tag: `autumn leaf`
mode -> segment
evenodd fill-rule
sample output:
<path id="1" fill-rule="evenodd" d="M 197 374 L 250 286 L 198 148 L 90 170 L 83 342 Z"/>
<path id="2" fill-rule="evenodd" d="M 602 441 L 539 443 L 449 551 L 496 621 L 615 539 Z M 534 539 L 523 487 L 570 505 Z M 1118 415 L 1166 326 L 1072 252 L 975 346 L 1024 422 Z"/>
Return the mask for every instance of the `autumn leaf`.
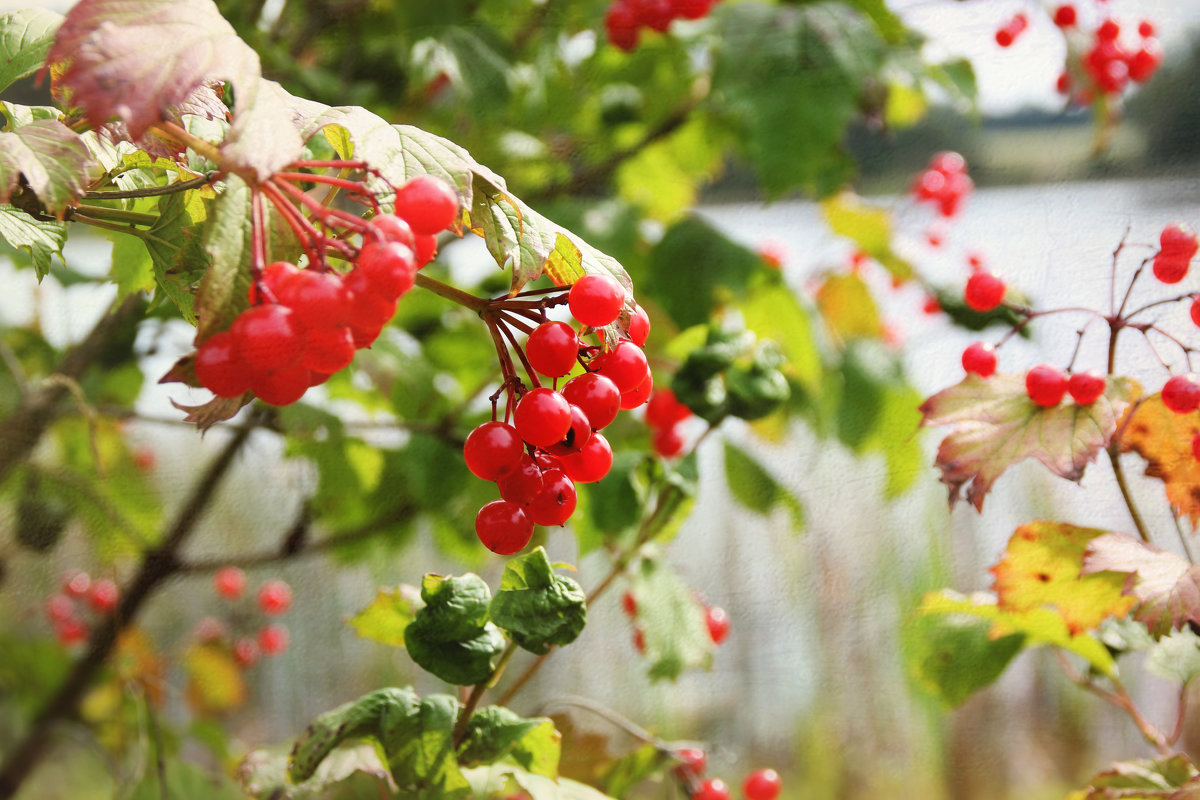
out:
<path id="1" fill-rule="evenodd" d="M 864 280 L 855 273 L 843 274 L 832 274 L 827 276 L 817 291 L 816 297 L 818 308 L 831 334 L 840 342 L 856 338 L 880 338 L 883 333 L 883 325 L 870 291 Z"/>
<path id="2" fill-rule="evenodd" d="M 1071 635 L 1093 629 L 1109 616 L 1123 617 L 1134 604 L 1134 599 L 1123 594 L 1124 575 L 1093 570 L 1095 574 L 1081 575 L 1083 556 L 1092 540 L 1109 533 L 1101 529 L 1083 528 L 1068 524 L 1048 521 L 1036 521 L 1019 527 L 1011 538 L 1000 561 L 990 569 L 994 577 L 994 587 L 1000 609 L 1017 612 L 1052 606 L 1062 616 Z"/>
<path id="3" fill-rule="evenodd" d="M 62 214 L 83 192 L 87 171 L 93 160 L 80 136 L 57 119 L 40 119 L 0 134 L 0 202 L 7 202 L 18 189 L 21 177 L 47 210 L 61 218 Z"/>
<path id="4" fill-rule="evenodd" d="M 1178 514 L 1188 517 L 1194 526 L 1200 522 L 1200 464 L 1193 455 L 1191 443 L 1194 437 L 1200 433 L 1200 413 L 1178 414 L 1167 409 L 1162 402 L 1160 394 L 1155 394 L 1136 406 L 1128 415 L 1120 440 L 1121 452 L 1136 452 L 1147 462 L 1146 475 L 1163 480 L 1168 501 Z"/>
<path id="5" fill-rule="evenodd" d="M 1133 610 L 1134 619 L 1145 624 L 1155 638 L 1159 638 L 1174 628 L 1181 628 L 1190 622 L 1200 623 L 1200 566 L 1193 565 L 1176 555 L 1162 550 L 1127 534 L 1111 533 L 1091 541 L 1083 560 L 1083 574 L 1090 574 L 1105 570 L 1127 575 L 1123 591 L 1138 603 Z"/>
<path id="6" fill-rule="evenodd" d="M 966 486 L 966 497 L 979 511 L 994 482 L 1008 467 L 1027 458 L 1035 458 L 1058 476 L 1078 482 L 1085 468 L 1110 441 L 1122 413 L 1141 391 L 1134 380 L 1122 377 L 1110 378 L 1104 394 L 1090 406 L 1067 403 L 1047 409 L 1036 405 L 1027 396 L 1022 375 L 997 375 L 986 379 L 969 374 L 961 382 L 930 397 L 920 407 L 923 425 L 953 426 L 939 447 L 936 462 L 942 473 L 941 481 L 949 486 L 951 506 L 958 501 L 961 490 Z"/>
<path id="7" fill-rule="evenodd" d="M 196 712 L 202 714 L 217 714 L 235 709 L 243 704 L 246 698 L 246 687 L 242 672 L 228 647 L 218 642 L 195 643 L 187 649 L 183 659 L 183 665 L 188 677 L 186 695 L 189 706 Z"/>

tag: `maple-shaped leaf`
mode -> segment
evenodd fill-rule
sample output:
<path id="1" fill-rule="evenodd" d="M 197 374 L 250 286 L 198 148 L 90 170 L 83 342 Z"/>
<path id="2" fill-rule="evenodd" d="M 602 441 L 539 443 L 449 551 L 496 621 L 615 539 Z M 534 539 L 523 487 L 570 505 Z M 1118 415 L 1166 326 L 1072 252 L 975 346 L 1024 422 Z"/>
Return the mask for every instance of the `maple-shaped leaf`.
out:
<path id="1" fill-rule="evenodd" d="M 1193 565 L 1178 556 L 1160 549 L 1128 534 L 1110 533 L 1091 542 L 1083 558 L 1083 574 L 1090 574 L 1105 570 L 1126 575 L 1124 590 L 1137 603 L 1133 612 L 1134 618 L 1145 624 L 1155 638 L 1159 638 L 1174 628 L 1181 628 L 1190 622 L 1200 624 L 1200 565 Z"/>
<path id="2" fill-rule="evenodd" d="M 1123 593 L 1125 578 L 1122 574 L 1097 571 L 1086 575 L 1081 574 L 1084 553 L 1092 541 L 1108 533 L 1101 529 L 1086 528 L 1052 521 L 1036 521 L 1020 526 L 1013 534 L 1000 561 L 991 568 L 999 606 L 1004 610 L 1022 611 L 1051 606 L 1062 616 L 1071 635 L 1096 628 L 1106 617 L 1123 617 L 1134 604 L 1134 600 Z"/>
<path id="3" fill-rule="evenodd" d="M 19 189 L 22 176 L 44 208 L 59 217 L 83 193 L 88 169 L 94 161 L 79 135 L 56 119 L 38 119 L 7 132 L 0 132 L 0 202 L 8 202 Z"/>
<path id="4" fill-rule="evenodd" d="M 215 4 L 206 0 L 81 0 L 66 15 L 47 57 L 48 63 L 68 62 L 59 82 L 70 92 L 72 103 L 82 108 L 94 127 L 116 117 L 127 125 L 131 137 L 140 138 L 147 128 L 163 119 L 165 110 L 188 100 L 196 89 L 213 80 L 231 81 L 238 93 L 253 92 L 260 78 L 259 58 L 221 15 Z"/>
<path id="5" fill-rule="evenodd" d="M 1160 394 L 1154 394 L 1129 410 L 1127 422 L 1123 421 L 1120 447 L 1122 452 L 1136 452 L 1147 462 L 1146 475 L 1163 480 L 1167 499 L 1178 514 L 1188 517 L 1194 526 L 1200 522 L 1200 464 L 1193 455 L 1192 446 L 1193 437 L 1200 433 L 1200 412 L 1180 414 L 1171 411 L 1163 405 Z"/>
<path id="6" fill-rule="evenodd" d="M 1149 800 L 1154 797 L 1163 800 L 1195 800 L 1199 797 L 1198 774 L 1196 768 L 1186 755 L 1175 755 L 1158 760 L 1144 759 L 1114 763 L 1106 770 L 1094 776 L 1086 788 L 1069 794 L 1066 800 Z"/>
<path id="7" fill-rule="evenodd" d="M 1011 465 L 1030 457 L 1036 459 L 1057 475 L 1078 482 L 1086 466 L 1111 439 L 1121 416 L 1141 390 L 1136 381 L 1121 377 L 1110 378 L 1104 394 L 1089 406 L 1068 402 L 1048 409 L 1037 405 L 1026 395 L 1023 375 L 995 375 L 986 379 L 970 374 L 959 383 L 933 395 L 920 406 L 923 426 L 946 425 L 953 428 L 939 446 L 936 462 L 941 471 L 941 481 L 948 485 L 951 506 L 957 501 L 965 485 L 967 499 L 979 511 L 995 480 Z"/>

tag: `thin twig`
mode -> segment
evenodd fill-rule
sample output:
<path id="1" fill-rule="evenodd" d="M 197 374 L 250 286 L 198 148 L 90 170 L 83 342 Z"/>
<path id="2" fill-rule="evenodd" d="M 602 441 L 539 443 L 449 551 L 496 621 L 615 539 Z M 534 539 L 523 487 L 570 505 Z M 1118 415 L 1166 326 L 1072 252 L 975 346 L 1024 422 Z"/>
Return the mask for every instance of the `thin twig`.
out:
<path id="1" fill-rule="evenodd" d="M 219 173 L 215 171 L 210 171 L 196 178 L 165 185 L 132 190 L 88 191 L 83 194 L 83 199 L 97 199 L 101 200 L 130 199 L 166 195 L 201 187 L 215 181 Z"/>

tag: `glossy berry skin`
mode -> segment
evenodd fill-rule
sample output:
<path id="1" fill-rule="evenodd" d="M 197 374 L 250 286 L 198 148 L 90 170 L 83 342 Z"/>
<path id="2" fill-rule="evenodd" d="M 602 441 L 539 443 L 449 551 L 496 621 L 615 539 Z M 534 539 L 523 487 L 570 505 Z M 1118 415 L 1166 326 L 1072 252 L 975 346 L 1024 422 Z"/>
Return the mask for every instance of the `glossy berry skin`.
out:
<path id="1" fill-rule="evenodd" d="M 546 452 L 559 457 L 579 452 L 586 444 L 592 434 L 592 426 L 585 413 L 576 406 L 571 405 L 572 422 L 570 429 L 561 441 L 547 448 Z"/>
<path id="2" fill-rule="evenodd" d="M 237 397 L 250 390 L 252 370 L 237 356 L 232 333 L 225 331 L 214 334 L 198 348 L 194 362 L 195 374 L 201 385 L 218 396 L 228 398 Z"/>
<path id="3" fill-rule="evenodd" d="M 245 574 L 241 569 L 233 566 L 219 568 L 214 575 L 214 588 L 219 597 L 231 600 L 240 598 L 245 590 L 247 582 Z"/>
<path id="4" fill-rule="evenodd" d="M 1200 295 L 1198 295 L 1194 298 L 1189 310 L 1190 318 L 1197 327 L 1200 327 Z"/>
<path id="5" fill-rule="evenodd" d="M 92 609 L 101 614 L 110 614 L 116 609 L 119 602 L 119 590 L 115 582 L 109 579 L 99 579 L 93 582 L 88 594 L 88 602 Z"/>
<path id="6" fill-rule="evenodd" d="M 657 455 L 668 459 L 678 457 L 684 450 L 686 442 L 680 424 L 655 428 L 652 435 L 652 446 Z"/>
<path id="7" fill-rule="evenodd" d="M 685 420 L 692 415 L 689 408 L 678 400 L 672 389 L 668 387 L 659 389 L 653 392 L 646 405 L 645 412 L 645 419 L 648 424 L 655 427 L 668 427 Z"/>
<path id="8" fill-rule="evenodd" d="M 1152 271 L 1157 280 L 1165 284 L 1174 284 L 1183 280 L 1189 271 L 1190 259 L 1173 255 L 1164 251 L 1158 254 L 1152 262 Z"/>
<path id="9" fill-rule="evenodd" d="M 604 478 L 610 470 L 613 462 L 612 450 L 606 438 L 598 432 L 594 432 L 580 452 L 559 457 L 563 470 L 574 483 L 589 483 L 598 481 Z"/>
<path id="10" fill-rule="evenodd" d="M 533 530 L 533 523 L 528 517 L 521 506 L 508 500 L 494 500 L 484 505 L 477 514 L 475 525 L 477 535 L 481 542 L 491 551 L 501 555 L 511 555 L 521 551 L 531 541 Z"/>
<path id="11" fill-rule="evenodd" d="M 560 394 L 548 388 L 540 387 L 527 392 L 518 403 L 513 416 L 514 426 L 524 440 L 537 447 L 547 448 L 562 440 L 571 428 L 572 418 L 569 402 Z"/>
<path id="12" fill-rule="evenodd" d="M 468 436 L 464 445 L 464 458 L 467 466 L 473 474 L 484 480 L 495 480 L 502 475 L 516 466 L 524 453 L 524 444 L 516 429 L 507 423 L 496 421 L 490 421 L 477 426 Z"/>
<path id="13" fill-rule="evenodd" d="M 680 763 L 673 769 L 676 775 L 682 778 L 690 775 L 698 780 L 704 773 L 707 766 L 707 759 L 704 751 L 697 748 L 682 748 L 674 752 L 674 756 Z"/>
<path id="14" fill-rule="evenodd" d="M 310 370 L 299 363 L 276 370 L 256 374 L 252 377 L 251 389 L 262 401 L 274 406 L 285 406 L 298 401 L 304 394 L 312 383 Z"/>
<path id="15" fill-rule="evenodd" d="M 346 324 L 352 311 L 351 299 L 340 277 L 331 272 L 323 272 L 313 269 L 299 270 L 283 282 L 276 293 L 278 301 L 292 310 L 297 321 L 305 328 L 316 329 L 338 328 Z"/>
<path id="16" fill-rule="evenodd" d="M 1106 377 L 1096 369 L 1080 373 L 1073 373 L 1068 380 L 1068 391 L 1075 403 L 1082 405 L 1089 405 L 1095 402 L 1104 392 L 1106 385 Z"/>
<path id="17" fill-rule="evenodd" d="M 708 778 L 702 782 L 696 791 L 692 796 L 692 800 L 730 800 L 731 792 L 729 788 L 725 782 L 718 778 Z"/>
<path id="18" fill-rule="evenodd" d="M 335 373 L 349 365 L 353 360 L 356 350 L 353 332 L 347 327 L 310 328 L 306 334 L 304 350 L 300 365 L 309 370 L 325 374 Z"/>
<path id="19" fill-rule="evenodd" d="M 586 415 L 594 430 L 601 430 L 613 422 L 620 410 L 621 397 L 620 389 L 608 377 L 595 373 L 585 373 L 569 380 L 562 388 L 561 394 L 571 405 L 576 406 Z"/>
<path id="20" fill-rule="evenodd" d="M 970 374 L 975 374 L 985 378 L 992 376 L 995 372 L 997 364 L 997 359 L 992 345 L 985 342 L 975 342 L 968 346 L 964 351 L 961 358 L 961 362 L 965 371 Z"/>
<path id="21" fill-rule="evenodd" d="M 287 627 L 278 623 L 272 623 L 262 627 L 257 634 L 257 641 L 260 652 L 264 655 L 269 656 L 279 655 L 287 650 L 290 643 L 290 636 Z"/>
<path id="22" fill-rule="evenodd" d="M 416 257 L 412 250 L 399 242 L 389 241 L 381 241 L 368 244 L 362 248 L 356 263 L 355 272 L 359 273 L 365 278 L 370 292 L 376 293 L 390 300 L 395 300 L 412 288 L 417 267 Z"/>
<path id="23" fill-rule="evenodd" d="M 636 345 L 640 347 L 644 346 L 650 333 L 651 325 L 649 318 L 645 310 L 639 305 L 635 305 L 634 311 L 631 315 L 627 328 L 627 334 L 632 342 Z"/>
<path id="24" fill-rule="evenodd" d="M 448 228 L 456 221 L 459 209 L 459 198 L 457 193 L 446 181 L 431 175 L 420 175 L 411 179 L 396 191 L 395 214 L 405 220 L 416 234 L 432 235 Z"/>
<path id="25" fill-rule="evenodd" d="M 397 242 L 415 250 L 415 236 L 411 227 L 404 219 L 394 214 L 385 213 L 373 218 L 367 225 L 367 234 L 378 240 Z"/>
<path id="26" fill-rule="evenodd" d="M 621 341 L 611 351 L 601 354 L 592 360 L 590 366 L 591 370 L 607 377 L 615 383 L 622 394 L 639 387 L 649 374 L 649 365 L 644 352 L 641 348 L 629 341 Z"/>
<path id="27" fill-rule="evenodd" d="M 652 374 L 648 373 L 640 385 L 633 389 L 623 392 L 621 396 L 621 408 L 625 410 L 630 410 L 638 407 L 646 403 L 649 399 L 653 391 L 654 382 Z"/>
<path id="28" fill-rule="evenodd" d="M 615 279 L 602 274 L 589 274 L 582 277 L 573 284 L 568 294 L 568 306 L 573 317 L 582 324 L 591 327 L 599 327 L 611 324 L 617 319 L 624 305 L 626 296 L 625 291 Z"/>
<path id="29" fill-rule="evenodd" d="M 1077 21 L 1077 12 L 1075 6 L 1069 3 L 1065 3 L 1057 7 L 1053 14 L 1053 20 L 1055 25 L 1061 28 L 1066 28 L 1073 27 Z"/>
<path id="30" fill-rule="evenodd" d="M 997 307 L 1003 300 L 1006 290 L 1004 281 L 992 273 L 982 270 L 973 273 L 968 279 L 964 292 L 964 299 L 968 307 L 979 312 L 987 312 Z"/>
<path id="31" fill-rule="evenodd" d="M 523 506 L 528 505 L 541 488 L 542 482 L 542 467 L 529 455 L 525 452 L 521 457 L 515 467 L 503 473 L 496 481 L 502 499 Z"/>
<path id="32" fill-rule="evenodd" d="M 743 794 L 747 800 L 776 800 L 781 790 L 781 780 L 778 774 L 772 769 L 767 768 L 753 771 L 746 778 L 743 784 Z"/>
<path id="33" fill-rule="evenodd" d="M 266 372 L 292 366 L 298 362 L 302 353 L 304 338 L 303 330 L 292 310 L 280 304 L 267 304 L 248 308 L 240 314 L 231 326 L 230 331 L 238 358 L 255 372 Z"/>
<path id="34" fill-rule="evenodd" d="M 1050 407 L 1057 406 L 1062 400 L 1067 390 L 1068 378 L 1062 371 L 1052 365 L 1042 364 L 1029 369 L 1025 381 L 1027 394 L 1034 403 L 1042 407 Z"/>
<path id="35" fill-rule="evenodd" d="M 575 511 L 577 497 L 573 483 L 562 469 L 548 469 L 543 472 L 541 489 L 534 495 L 525 511 L 528 518 L 535 524 L 546 526 L 556 526 L 564 524 Z"/>
<path id="36" fill-rule="evenodd" d="M 293 594 L 291 588 L 285 581 L 275 579 L 267 581 L 260 587 L 257 598 L 260 609 L 269 616 L 277 616 L 286 612 L 291 606 L 293 599 Z"/>
<path id="37" fill-rule="evenodd" d="M 538 373 L 551 377 L 561 377 L 570 373 L 578 361 L 579 343 L 577 334 L 571 326 L 563 322 L 553 321 L 544 323 L 533 330 L 528 339 L 525 352 L 532 366 Z"/>
<path id="38" fill-rule="evenodd" d="M 729 616 L 723 609 L 715 606 L 707 608 L 705 621 L 711 639 L 714 644 L 719 645 L 723 643 L 727 638 L 729 634 L 731 625 Z"/>
<path id="39" fill-rule="evenodd" d="M 1169 410 L 1180 414 L 1194 412 L 1200 405 L 1200 377 L 1193 373 L 1175 375 L 1168 379 L 1164 385 L 1161 394 L 1163 403 Z"/>

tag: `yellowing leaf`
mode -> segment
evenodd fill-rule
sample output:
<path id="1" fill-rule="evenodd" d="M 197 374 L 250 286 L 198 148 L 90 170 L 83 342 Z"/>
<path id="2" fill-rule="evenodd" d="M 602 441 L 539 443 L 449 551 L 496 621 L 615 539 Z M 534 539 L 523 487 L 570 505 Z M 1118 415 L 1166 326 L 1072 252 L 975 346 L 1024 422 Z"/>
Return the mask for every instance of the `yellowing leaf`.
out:
<path id="1" fill-rule="evenodd" d="M 849 238 L 857 244 L 859 248 L 880 263 L 897 280 L 903 282 L 910 280 L 914 274 L 911 264 L 896 255 L 891 244 L 892 226 L 891 215 L 887 210 L 866 203 L 854 192 L 845 190 L 823 201 L 821 205 L 828 224 L 835 234 Z"/>
<path id="2" fill-rule="evenodd" d="M 1126 577 L 1125 590 L 1137 604 L 1133 616 L 1146 626 L 1157 639 L 1174 628 L 1183 628 L 1188 622 L 1200 623 L 1200 568 L 1171 553 L 1163 551 L 1128 534 L 1110 533 L 1091 542 L 1083 559 L 1083 573 L 1088 574 L 1106 570 Z"/>
<path id="3" fill-rule="evenodd" d="M 1192 453 L 1191 442 L 1200 431 L 1200 413 L 1176 414 L 1163 405 L 1160 394 L 1155 394 L 1136 406 L 1123 430 L 1120 442 L 1122 452 L 1136 452 L 1147 461 L 1146 475 L 1163 480 L 1168 501 L 1178 514 L 1187 516 L 1194 526 L 1200 521 L 1200 464 Z"/>
<path id="4" fill-rule="evenodd" d="M 1093 629 L 1109 616 L 1123 617 L 1134 604 L 1134 598 L 1123 595 L 1124 577 L 1117 573 L 1081 574 L 1083 556 L 1088 544 L 1108 531 L 1048 521 L 1037 521 L 1019 527 L 1010 540 L 1001 560 L 991 568 L 999 607 L 1007 611 L 1027 611 L 1048 606 L 1054 607 L 1063 618 L 1071 635 Z"/>
<path id="5" fill-rule="evenodd" d="M 869 289 L 860 276 L 852 273 L 830 274 L 816 293 L 818 308 L 832 336 L 840 341 L 857 338 L 882 338 L 883 326 L 876 306 Z"/>
<path id="6" fill-rule="evenodd" d="M 966 486 L 966 497 L 979 511 L 993 483 L 1009 466 L 1027 458 L 1035 458 L 1058 476 L 1078 482 L 1089 462 L 1111 441 L 1121 415 L 1140 392 L 1140 385 L 1128 378 L 1110 378 L 1104 394 L 1094 403 L 1087 406 L 1066 402 L 1050 409 L 1037 406 L 1027 396 L 1022 375 L 997 375 L 986 379 L 969 374 L 959 383 L 928 398 L 919 408 L 923 415 L 922 425 L 947 425 L 953 428 L 939 446 L 936 463 L 942 472 L 941 481 L 949 486 L 951 506 L 958 500 L 961 490 Z"/>
<path id="7" fill-rule="evenodd" d="M 216 641 L 193 644 L 184 655 L 183 664 L 188 677 L 186 689 L 186 696 L 189 706 L 199 714 L 215 714 L 230 711 L 242 705 L 246 698 L 246 688 L 242 672 L 229 649 Z"/>
<path id="8" fill-rule="evenodd" d="M 347 622 L 360 637 L 395 647 L 404 647 L 404 630 L 413 619 L 419 600 L 415 588 L 402 586 L 394 588 L 383 587 L 379 589 L 375 599 L 365 608 Z"/>

